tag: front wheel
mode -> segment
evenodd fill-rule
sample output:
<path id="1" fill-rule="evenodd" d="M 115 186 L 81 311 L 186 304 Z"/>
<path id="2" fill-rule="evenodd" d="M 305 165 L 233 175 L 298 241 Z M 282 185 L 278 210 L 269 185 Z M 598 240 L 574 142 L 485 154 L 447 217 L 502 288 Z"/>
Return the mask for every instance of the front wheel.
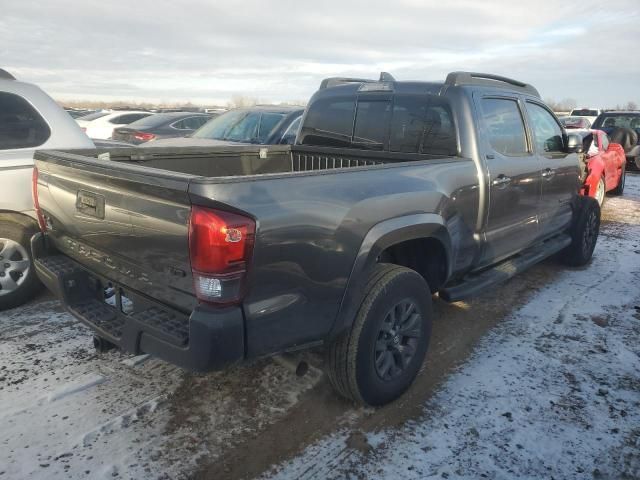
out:
<path id="1" fill-rule="evenodd" d="M 563 252 L 564 253 L 561 257 L 569 266 L 582 266 L 587 264 L 591 260 L 596 244 L 599 233 L 600 221 L 600 207 L 595 199 L 583 196 L 578 198 L 578 204 L 574 216 L 573 224 L 570 231 L 572 242 Z"/>
<path id="2" fill-rule="evenodd" d="M 27 226 L 8 220 L 0 220 L 0 310 L 11 308 L 22 304 L 29 300 L 39 288 L 40 284 L 34 269 L 30 252 L 30 237 L 38 231 L 36 226 Z"/>
<path id="3" fill-rule="evenodd" d="M 365 405 L 378 406 L 392 401 L 406 391 L 413 382 L 423 362 L 430 340 L 432 311 L 430 290 L 424 278 L 414 271 L 404 267 L 388 264 L 378 264 L 369 276 L 365 295 L 351 330 L 342 335 L 330 345 L 327 351 L 328 376 L 335 389 L 346 398 Z"/>

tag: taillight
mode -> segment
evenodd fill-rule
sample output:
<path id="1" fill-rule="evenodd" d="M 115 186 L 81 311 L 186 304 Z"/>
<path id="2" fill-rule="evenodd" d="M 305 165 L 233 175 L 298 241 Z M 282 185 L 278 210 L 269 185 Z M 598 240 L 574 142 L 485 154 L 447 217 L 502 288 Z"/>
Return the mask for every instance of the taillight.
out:
<path id="1" fill-rule="evenodd" d="M 135 139 L 140 141 L 143 142 L 149 141 L 155 138 L 155 135 L 151 133 L 141 132 L 134 132 L 133 136 L 134 136 Z"/>
<path id="2" fill-rule="evenodd" d="M 199 300 L 210 303 L 227 304 L 240 302 L 245 291 L 247 271 L 253 248 L 255 229 L 255 222 L 250 218 L 237 214 L 196 206 L 192 206 L 189 229 L 189 251 L 196 295 Z"/>
<path id="3" fill-rule="evenodd" d="M 47 232 L 47 225 L 42 212 L 39 205 L 38 192 L 38 169 L 34 166 L 32 176 L 32 193 L 34 205 L 39 225 L 42 232 Z"/>

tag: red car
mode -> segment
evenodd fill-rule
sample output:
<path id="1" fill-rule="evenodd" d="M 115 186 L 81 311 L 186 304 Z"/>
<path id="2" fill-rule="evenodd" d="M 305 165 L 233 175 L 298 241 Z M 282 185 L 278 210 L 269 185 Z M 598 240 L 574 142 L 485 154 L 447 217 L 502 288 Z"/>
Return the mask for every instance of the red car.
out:
<path id="1" fill-rule="evenodd" d="M 603 204 L 607 192 L 617 195 L 622 195 L 624 189 L 626 160 L 622 145 L 610 142 L 606 132 L 599 130 L 582 130 L 584 149 L 584 161 L 585 167 L 583 176 L 584 180 L 581 194 L 595 198 L 599 204 Z"/>

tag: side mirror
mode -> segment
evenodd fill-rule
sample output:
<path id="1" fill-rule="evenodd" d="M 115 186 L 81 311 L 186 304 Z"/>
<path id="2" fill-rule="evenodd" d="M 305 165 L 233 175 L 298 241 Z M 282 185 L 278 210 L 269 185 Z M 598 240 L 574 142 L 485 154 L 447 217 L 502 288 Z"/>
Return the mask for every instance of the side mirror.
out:
<path id="1" fill-rule="evenodd" d="M 584 151 L 583 140 L 581 136 L 576 134 L 569 134 L 567 138 L 567 147 L 566 149 L 567 153 L 583 153 Z"/>

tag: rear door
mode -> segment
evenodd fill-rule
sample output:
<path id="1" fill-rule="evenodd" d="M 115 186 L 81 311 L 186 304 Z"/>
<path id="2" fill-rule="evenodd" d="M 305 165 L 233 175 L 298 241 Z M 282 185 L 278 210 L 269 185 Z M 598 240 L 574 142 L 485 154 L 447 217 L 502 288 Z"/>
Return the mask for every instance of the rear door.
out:
<path id="1" fill-rule="evenodd" d="M 488 265 L 512 255 L 533 243 L 539 235 L 538 220 L 538 212 L 541 193 L 541 160 L 532 150 L 525 128 L 522 102 L 517 95 L 507 96 L 483 95 L 476 91 L 474 99 L 480 117 L 479 128 L 481 132 L 480 139 L 481 154 L 485 159 L 487 170 L 489 197 L 489 207 L 486 220 L 485 235 L 486 240 L 481 262 L 482 265 Z"/>
<path id="2" fill-rule="evenodd" d="M 542 194 L 540 210 L 540 221 L 541 235 L 546 238 L 566 229 L 571 224 L 572 214 L 572 200 L 577 195 L 580 188 L 580 168 L 577 154 L 567 154 L 566 150 L 564 132 L 554 114 L 542 103 L 532 99 L 526 99 L 526 108 L 535 152 L 542 165 Z"/>

